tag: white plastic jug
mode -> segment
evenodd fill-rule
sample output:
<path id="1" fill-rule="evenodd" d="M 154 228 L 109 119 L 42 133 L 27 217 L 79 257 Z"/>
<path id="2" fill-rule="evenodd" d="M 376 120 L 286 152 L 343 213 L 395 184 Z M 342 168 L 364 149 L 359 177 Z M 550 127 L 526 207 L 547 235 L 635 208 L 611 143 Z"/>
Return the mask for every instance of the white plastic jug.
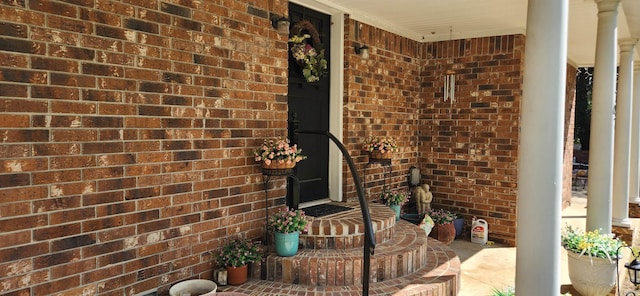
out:
<path id="1" fill-rule="evenodd" d="M 472 221 L 471 234 L 471 240 L 473 243 L 486 244 L 488 240 L 488 223 L 483 219 L 476 219 Z"/>

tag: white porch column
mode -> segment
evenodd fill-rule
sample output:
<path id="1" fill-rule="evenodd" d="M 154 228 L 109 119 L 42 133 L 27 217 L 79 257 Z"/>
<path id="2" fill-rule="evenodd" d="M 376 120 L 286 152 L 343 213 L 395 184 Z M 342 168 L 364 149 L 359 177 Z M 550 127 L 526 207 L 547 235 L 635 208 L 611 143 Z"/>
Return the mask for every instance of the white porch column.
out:
<path id="1" fill-rule="evenodd" d="M 612 221 L 612 185 L 613 163 L 613 132 L 614 96 L 616 73 L 617 10 L 620 0 L 596 0 L 598 8 L 597 42 L 596 47 L 594 73 L 593 87 L 591 129 L 588 178 L 588 197 L 586 227 L 588 231 L 602 228 L 602 233 L 611 233 Z"/>
<path id="2" fill-rule="evenodd" d="M 631 120 L 632 102 L 631 98 L 633 74 L 633 51 L 636 41 L 635 39 L 625 39 L 619 41 L 620 53 L 617 98 L 615 106 L 616 110 L 615 127 L 615 135 L 614 158 L 612 220 L 613 226 L 630 227 L 629 214 L 629 183 L 631 132 Z"/>
<path id="3" fill-rule="evenodd" d="M 636 203 L 640 203 L 640 177 L 639 173 L 640 169 L 640 61 L 636 61 L 634 64 L 634 75 L 633 73 L 634 81 L 633 85 L 632 114 L 631 148 L 630 173 L 630 201 Z"/>
<path id="4" fill-rule="evenodd" d="M 523 83 L 521 129 L 519 155 L 516 247 L 516 296 L 558 295 L 560 288 L 560 244 L 562 189 L 563 144 L 567 53 L 568 0 L 539 0 L 528 2 L 526 38 Z"/>

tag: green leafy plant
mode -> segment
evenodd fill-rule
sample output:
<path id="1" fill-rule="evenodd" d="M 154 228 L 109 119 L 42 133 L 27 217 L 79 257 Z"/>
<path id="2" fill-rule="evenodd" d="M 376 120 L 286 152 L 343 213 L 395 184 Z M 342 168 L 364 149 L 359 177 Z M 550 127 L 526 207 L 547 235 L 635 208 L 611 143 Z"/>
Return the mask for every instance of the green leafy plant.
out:
<path id="1" fill-rule="evenodd" d="M 215 255 L 216 262 L 222 266 L 229 266 L 240 267 L 259 260 L 262 258 L 262 250 L 260 245 L 239 236 L 234 238 L 225 239 L 225 242 L 220 250 Z"/>
<path id="2" fill-rule="evenodd" d="M 284 233 L 303 232 L 307 230 L 308 221 L 303 210 L 294 210 L 286 208 L 287 209 L 282 209 L 277 212 L 269 217 L 269 227 L 275 231 L 280 233 Z"/>
<path id="3" fill-rule="evenodd" d="M 408 200 L 408 196 L 404 193 L 397 190 L 390 190 L 386 189 L 382 192 L 381 197 L 381 199 L 384 204 L 388 206 L 391 205 L 404 205 Z"/>
<path id="4" fill-rule="evenodd" d="M 443 209 L 429 209 L 426 214 L 431 217 L 435 224 L 447 224 L 453 222 L 457 217 L 457 215 L 453 212 Z"/>
<path id="5" fill-rule="evenodd" d="M 375 150 L 379 150 L 383 154 L 387 152 L 394 151 L 398 151 L 398 146 L 395 140 L 391 137 L 386 137 L 370 136 L 365 139 L 362 144 L 362 151 L 372 152 Z"/>
<path id="6" fill-rule="evenodd" d="M 298 148 L 297 145 L 290 145 L 289 139 L 276 138 L 278 139 L 265 139 L 262 145 L 259 146 L 254 152 L 255 160 L 259 162 L 263 162 L 268 165 L 273 161 L 281 162 L 296 163 L 307 158 L 302 153 L 302 149 Z"/>
<path id="7" fill-rule="evenodd" d="M 562 245 L 567 251 L 579 254 L 584 255 L 612 260 L 618 256 L 618 249 L 626 244 L 622 241 L 614 237 L 614 234 L 602 234 L 597 230 L 585 232 L 579 229 L 575 229 L 567 224 L 562 232 L 561 241 Z"/>
<path id="8" fill-rule="evenodd" d="M 492 291 L 492 292 L 491 296 L 515 296 L 515 290 L 513 287 L 509 287 L 502 290 L 501 290 L 494 288 Z"/>

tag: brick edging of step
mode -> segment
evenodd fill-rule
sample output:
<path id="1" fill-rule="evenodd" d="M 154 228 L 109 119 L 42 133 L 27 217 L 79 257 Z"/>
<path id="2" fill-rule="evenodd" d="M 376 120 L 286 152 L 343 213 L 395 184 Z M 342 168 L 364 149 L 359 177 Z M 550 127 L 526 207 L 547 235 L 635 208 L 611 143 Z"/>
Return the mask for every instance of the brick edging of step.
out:
<path id="1" fill-rule="evenodd" d="M 428 264 L 411 274 L 382 282 L 370 282 L 369 295 L 375 296 L 382 295 L 409 296 L 429 295 L 436 296 L 457 296 L 460 286 L 460 261 L 456 254 L 447 246 L 431 238 L 428 241 Z M 240 286 L 225 286 L 219 287 L 218 291 L 236 291 L 255 296 L 270 295 L 296 295 L 317 296 L 333 296 L 362 295 L 362 282 L 353 285 L 343 286 L 312 286 L 281 283 L 254 279 Z M 254 271 L 254 277 L 260 273 Z"/>
<path id="2" fill-rule="evenodd" d="M 351 249 L 324 249 L 316 250 L 302 249 L 293 257 L 279 257 L 273 251 L 267 256 L 265 261 L 266 275 L 265 280 L 294 284 L 330 286 L 352 285 L 360 281 L 362 276 L 363 248 L 353 248 Z M 428 238 L 422 229 L 406 221 L 399 221 L 393 238 L 376 246 L 374 255 L 371 256 L 370 277 L 373 281 L 382 281 L 399 277 L 412 273 L 427 264 L 428 246 Z"/>
<path id="3" fill-rule="evenodd" d="M 364 223 L 357 203 L 347 203 L 347 205 L 355 209 L 346 213 L 340 213 L 326 217 L 316 218 L 312 218 L 308 228 L 308 232 L 301 234 L 300 238 L 301 244 L 305 249 L 344 249 L 359 248 L 363 247 L 364 241 Z M 393 236 L 394 226 L 396 224 L 395 213 L 389 207 L 376 203 L 371 203 L 369 206 L 374 234 L 377 242 L 384 242 L 388 240 Z"/>

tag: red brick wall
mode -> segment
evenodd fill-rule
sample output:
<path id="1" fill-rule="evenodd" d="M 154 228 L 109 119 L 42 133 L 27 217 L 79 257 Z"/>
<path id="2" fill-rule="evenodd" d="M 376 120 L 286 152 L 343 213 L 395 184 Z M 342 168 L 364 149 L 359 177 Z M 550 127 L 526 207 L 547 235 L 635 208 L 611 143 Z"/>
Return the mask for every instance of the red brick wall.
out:
<path id="1" fill-rule="evenodd" d="M 369 199 L 377 199 L 385 183 L 384 172 L 379 164 L 368 165 L 368 157 L 361 151 L 362 141 L 368 136 L 390 136 L 397 140 L 400 149 L 393 157 L 389 177 L 385 184 L 391 188 L 408 189 L 406 179 L 410 166 L 417 165 L 418 117 L 421 100 L 420 96 L 419 71 L 420 63 L 418 55 L 423 46 L 417 42 L 350 19 L 346 21 L 345 56 L 345 91 L 343 113 L 344 130 L 343 135 L 344 143 L 350 151 L 364 179 L 365 192 Z M 352 199 L 357 198 L 349 170 L 345 165 L 345 177 L 344 191 L 347 198 Z M 354 46 L 369 45 L 370 58 L 365 60 L 355 53 Z"/>
<path id="2" fill-rule="evenodd" d="M 264 206 L 263 178 L 249 153 L 265 138 L 286 134 L 287 50 L 286 36 L 278 35 L 270 25 L 269 14 L 287 12 L 286 0 L 257 1 L 219 0 L 163 2 L 153 1 L 75 1 L 71 3 L 20 0 L 0 3 L 0 129 L 3 139 L 0 149 L 0 294 L 15 295 L 77 294 L 132 295 L 158 286 L 163 293 L 174 282 L 193 277 L 210 278 L 212 266 L 207 252 L 216 248 L 224 237 L 240 233 L 255 239 L 263 236 Z M 489 220 L 492 240 L 513 243 L 515 234 L 516 170 L 523 36 L 506 36 L 424 44 L 348 19 L 346 23 L 345 50 L 344 141 L 363 174 L 368 160 L 360 151 L 361 141 L 368 135 L 394 136 L 400 144 L 387 185 L 406 189 L 406 174 L 410 166 L 418 164 L 436 197 L 435 204 Z M 458 71 L 458 100 L 453 106 L 441 101 L 442 73 L 450 68 Z M 378 164 L 367 168 L 365 184 L 371 200 L 382 190 L 383 171 Z M 269 196 L 278 201 L 285 195 L 283 180 L 274 181 Z M 365 43 L 371 48 L 371 58 L 363 61 L 353 50 L 355 44 Z M 348 200 L 356 196 L 347 167 L 343 189 Z"/>
<path id="3" fill-rule="evenodd" d="M 491 240 L 515 245 L 515 232 L 517 189 L 517 163 L 519 139 L 519 128 L 524 40 L 524 36 L 516 35 L 427 43 L 421 76 L 423 86 L 421 94 L 423 101 L 421 106 L 419 136 L 419 162 L 426 180 L 434 194 L 434 206 L 448 208 L 463 214 L 468 223 L 473 216 L 488 220 Z M 456 102 L 443 102 L 444 73 L 450 70 L 456 71 Z"/>
<path id="4" fill-rule="evenodd" d="M 563 157 L 564 155 L 563 174 L 563 198 L 562 207 L 565 208 L 571 204 L 572 186 L 573 152 L 574 154 L 573 145 L 574 137 L 575 115 L 576 91 L 576 78 L 577 68 L 567 64 L 566 91 L 564 137 L 564 150 Z"/>
<path id="5" fill-rule="evenodd" d="M 261 238 L 264 218 L 263 178 L 249 153 L 263 138 L 286 134 L 287 36 L 277 34 L 270 24 L 269 14 L 287 12 L 287 1 L 247 1 L 225 0 L 187 1 L 17 1 L 0 1 L 0 130 L 2 134 L 0 156 L 0 295 L 45 295 L 61 293 L 68 295 L 131 295 L 159 286 L 164 293 L 170 284 L 192 277 L 210 278 L 212 265 L 207 252 L 217 247 L 225 236 L 240 233 L 252 238 Z M 272 196 L 283 196 L 283 181 L 277 181 Z"/>

